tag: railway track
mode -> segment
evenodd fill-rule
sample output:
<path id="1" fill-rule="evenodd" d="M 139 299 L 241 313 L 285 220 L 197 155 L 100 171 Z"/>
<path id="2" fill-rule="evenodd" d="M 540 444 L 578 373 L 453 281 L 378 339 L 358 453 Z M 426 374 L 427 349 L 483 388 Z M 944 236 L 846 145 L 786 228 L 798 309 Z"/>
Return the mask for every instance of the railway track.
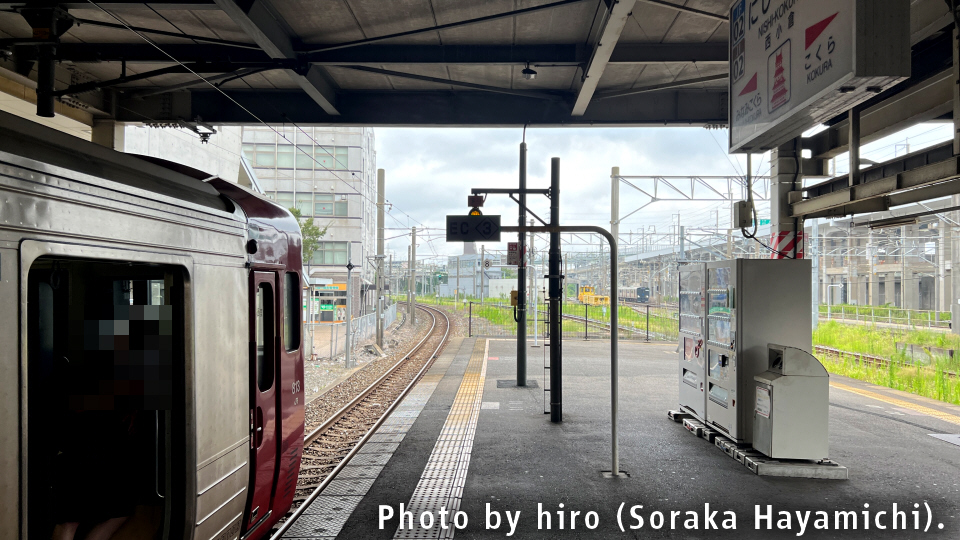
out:
<path id="1" fill-rule="evenodd" d="M 870 364 L 880 366 L 886 366 L 891 363 L 890 359 L 868 354 L 850 352 L 823 346 L 814 346 L 815 353 L 840 357 L 852 357 L 859 363 Z M 949 371 L 944 371 L 945 375 L 951 378 L 955 378 L 959 375 L 955 372 Z"/>
<path id="2" fill-rule="evenodd" d="M 416 307 L 431 317 L 431 325 L 425 337 L 421 340 L 395 365 L 324 422 L 305 435 L 301 469 L 291 513 L 271 535 L 271 540 L 279 540 L 309 504 L 321 494 L 326 487 L 349 462 L 403 398 L 429 368 L 447 343 L 450 331 L 450 321 L 443 311 L 427 306 Z"/>

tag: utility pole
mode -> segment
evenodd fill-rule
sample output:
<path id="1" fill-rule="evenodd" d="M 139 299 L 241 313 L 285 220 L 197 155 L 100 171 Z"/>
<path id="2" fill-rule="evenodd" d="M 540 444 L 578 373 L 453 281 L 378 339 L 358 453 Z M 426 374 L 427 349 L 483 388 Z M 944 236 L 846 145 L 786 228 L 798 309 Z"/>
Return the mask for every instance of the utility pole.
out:
<path id="1" fill-rule="evenodd" d="M 480 294 L 479 296 L 480 300 L 481 305 L 484 299 L 484 280 L 485 270 L 484 270 L 486 262 L 485 255 L 485 246 L 481 246 L 481 252 L 480 275 Z"/>
<path id="2" fill-rule="evenodd" d="M 517 386 L 525 387 L 527 374 L 526 357 L 526 336 L 527 332 L 526 323 L 526 251 L 525 238 L 523 232 L 518 232 L 518 239 L 519 261 L 517 272 L 518 280 L 517 333 Z M 519 181 L 519 211 L 518 221 L 521 228 L 526 224 L 527 147 L 526 143 L 521 141 L 520 148 Z"/>
<path id="3" fill-rule="evenodd" d="M 349 369 L 354 367 L 352 356 L 352 271 L 355 267 L 352 263 L 352 261 L 348 261 L 347 267 L 347 275 L 346 294 L 347 294 L 345 314 L 346 321 L 345 352 L 345 367 Z"/>
<path id="4" fill-rule="evenodd" d="M 385 169 L 378 169 L 377 174 L 377 233 L 376 256 L 376 341 L 377 347 L 383 348 L 384 327 L 383 302 L 384 304 L 383 279 L 384 239 L 385 216 L 384 214 L 385 196 Z"/>
<path id="5" fill-rule="evenodd" d="M 411 323 L 415 325 L 416 321 L 415 311 L 416 295 L 415 283 L 416 277 L 416 227 L 412 228 L 411 248 L 410 271 L 410 292 L 409 315 Z"/>

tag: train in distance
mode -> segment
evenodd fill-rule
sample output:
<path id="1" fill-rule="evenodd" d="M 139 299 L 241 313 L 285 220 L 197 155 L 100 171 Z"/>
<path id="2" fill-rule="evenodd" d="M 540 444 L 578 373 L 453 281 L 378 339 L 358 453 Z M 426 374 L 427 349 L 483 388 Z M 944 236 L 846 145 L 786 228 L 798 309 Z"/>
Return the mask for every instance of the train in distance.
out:
<path id="1" fill-rule="evenodd" d="M 618 288 L 618 298 L 620 303 L 648 303 L 650 299 L 650 289 L 647 287 L 632 287 L 628 288 Z M 605 306 L 610 304 L 610 297 L 606 295 L 600 295 L 596 294 L 596 289 L 592 286 L 578 286 L 576 297 L 581 304 Z"/>

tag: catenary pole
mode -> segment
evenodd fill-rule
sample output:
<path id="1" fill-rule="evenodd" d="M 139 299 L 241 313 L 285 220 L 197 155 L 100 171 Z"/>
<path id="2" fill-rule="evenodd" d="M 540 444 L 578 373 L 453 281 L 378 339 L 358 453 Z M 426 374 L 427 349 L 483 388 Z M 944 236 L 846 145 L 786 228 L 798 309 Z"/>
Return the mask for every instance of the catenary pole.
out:
<path id="1" fill-rule="evenodd" d="M 524 233 L 520 232 L 518 236 L 518 245 L 519 257 L 517 273 L 518 282 L 517 331 L 517 386 L 526 386 L 527 367 L 526 326 L 526 249 Z M 527 163 L 527 144 L 523 141 L 520 145 L 519 188 L 519 225 L 522 229 L 526 224 L 526 199 Z"/>

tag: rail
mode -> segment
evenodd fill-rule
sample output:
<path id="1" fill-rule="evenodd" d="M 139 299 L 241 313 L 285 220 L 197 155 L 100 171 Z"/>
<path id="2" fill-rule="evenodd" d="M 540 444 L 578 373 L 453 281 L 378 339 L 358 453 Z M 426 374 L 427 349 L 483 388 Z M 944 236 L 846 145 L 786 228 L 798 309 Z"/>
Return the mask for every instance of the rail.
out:
<path id="1" fill-rule="evenodd" d="M 858 363 L 863 363 L 881 366 L 886 366 L 892 363 L 900 363 L 893 360 L 878 356 L 841 350 L 835 348 L 823 346 L 815 346 L 814 349 L 816 353 L 836 356 L 840 358 L 851 357 Z M 950 378 L 954 378 L 958 377 L 957 372 L 949 371 L 942 372 Z M 921 366 L 919 366 L 923 369 L 931 369 Z"/>
<path id="2" fill-rule="evenodd" d="M 314 442 L 326 431 L 345 417 L 400 369 L 403 364 L 422 349 L 437 328 L 439 314 L 446 322 L 444 333 L 437 346 L 421 368 L 378 419 L 302 503 L 271 536 L 269 540 L 280 540 L 284 534 L 350 461 L 390 415 L 431 366 L 447 342 L 450 330 L 450 319 L 440 310 L 419 305 L 416 307 L 431 315 L 432 321 L 431 327 L 423 339 L 411 348 L 409 352 L 389 370 L 369 386 L 348 404 L 343 407 L 329 419 L 305 436 L 304 449 Z"/>

